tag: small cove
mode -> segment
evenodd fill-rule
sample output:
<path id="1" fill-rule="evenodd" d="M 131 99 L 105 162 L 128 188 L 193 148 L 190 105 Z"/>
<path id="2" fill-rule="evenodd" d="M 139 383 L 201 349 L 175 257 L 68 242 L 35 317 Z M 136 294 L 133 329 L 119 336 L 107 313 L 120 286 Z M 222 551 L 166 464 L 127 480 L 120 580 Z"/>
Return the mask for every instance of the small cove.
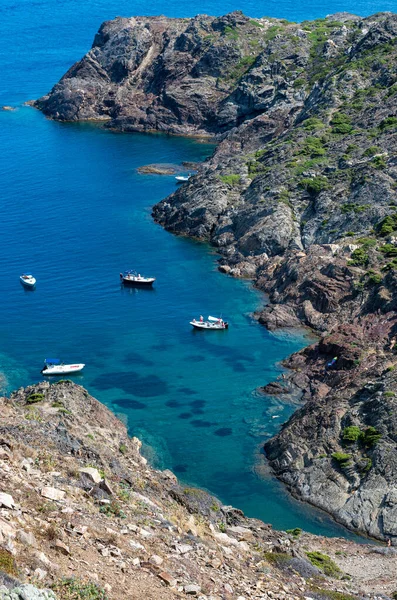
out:
<path id="1" fill-rule="evenodd" d="M 217 272 L 214 250 L 194 241 L 172 236 L 151 221 L 151 206 L 175 189 L 174 177 L 137 174 L 139 165 L 203 160 L 213 150 L 209 144 L 161 135 L 118 135 L 91 124 L 61 124 L 47 120 L 35 110 L 20 106 L 16 112 L 0 112 L 3 159 L 0 166 L 2 242 L 0 257 L 3 318 L 0 325 L 1 345 L 1 370 L 5 375 L 4 390 L 41 381 L 40 370 L 45 355 L 88 363 L 85 373 L 73 379 L 122 417 L 132 434 L 143 439 L 145 454 L 156 468 L 170 468 L 188 485 L 203 486 L 226 502 L 279 528 L 302 527 L 310 531 L 330 535 L 350 535 L 323 514 L 290 498 L 281 484 L 264 473 L 261 447 L 296 408 L 279 400 L 258 395 L 254 390 L 280 374 L 279 361 L 307 343 L 302 334 L 275 337 L 251 319 L 250 314 L 263 303 L 263 296 L 247 282 L 234 280 Z M 23 21 L 22 6 L 8 12 L 8 48 L 15 48 L 13 62 L 4 47 L 0 50 L 7 74 L 0 104 L 16 104 L 45 92 L 88 47 L 100 20 L 113 14 L 91 13 L 74 29 L 76 4 L 69 2 L 56 16 L 40 2 L 38 12 L 48 21 Z M 133 267 L 158 278 L 153 291 L 120 288 L 118 272 Z M 228 332 L 193 332 L 187 321 L 201 314 L 221 314 L 232 323 Z M 20 272 L 31 269 L 39 281 L 35 292 L 26 292 L 18 282 Z M 128 6 L 128 14 L 146 12 L 142 6 Z M 55 38 L 71 40 L 56 50 Z M 16 20 L 22 25 L 17 35 Z M 165 12 L 160 5 L 153 12 Z"/>

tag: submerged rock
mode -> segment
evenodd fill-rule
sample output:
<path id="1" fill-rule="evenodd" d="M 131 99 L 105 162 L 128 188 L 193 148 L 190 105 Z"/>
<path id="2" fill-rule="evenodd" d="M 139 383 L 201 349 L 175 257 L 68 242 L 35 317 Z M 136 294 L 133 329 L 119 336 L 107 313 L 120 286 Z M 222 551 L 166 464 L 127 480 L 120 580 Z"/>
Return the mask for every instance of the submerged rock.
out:
<path id="1" fill-rule="evenodd" d="M 166 166 L 151 164 L 153 165 L 147 165 L 140 167 L 137 169 L 139 173 L 144 174 L 172 175 L 174 174 L 178 171 L 173 167 Z"/>

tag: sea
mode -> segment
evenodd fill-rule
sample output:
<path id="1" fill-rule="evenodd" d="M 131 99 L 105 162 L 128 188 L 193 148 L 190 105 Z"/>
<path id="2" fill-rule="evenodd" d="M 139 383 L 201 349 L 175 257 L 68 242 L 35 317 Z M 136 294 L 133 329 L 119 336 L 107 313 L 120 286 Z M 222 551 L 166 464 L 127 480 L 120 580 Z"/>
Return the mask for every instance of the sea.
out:
<path id="1" fill-rule="evenodd" d="M 184 485 L 204 487 L 222 501 L 281 529 L 299 527 L 318 534 L 352 536 L 323 513 L 293 499 L 267 470 L 262 447 L 296 409 L 294 404 L 260 394 L 256 389 L 282 375 L 281 360 L 311 342 L 303 331 L 271 335 L 252 318 L 253 312 L 264 304 L 266 298 L 247 281 L 236 280 L 218 272 L 216 252 L 208 245 L 170 234 L 152 221 L 150 207 L 176 189 L 174 176 L 140 175 L 137 168 L 148 163 L 174 164 L 182 173 L 182 161 L 202 161 L 214 151 L 211 143 L 157 134 L 114 134 L 93 123 L 64 124 L 51 121 L 23 102 L 44 95 L 89 48 L 101 22 L 119 16 L 163 14 L 172 17 L 190 17 L 199 12 L 216 15 L 239 9 L 253 17 L 269 16 L 297 20 L 319 18 L 340 10 L 363 15 L 397 9 L 395 0 L 274 1 L 262 2 L 231 0 L 192 2 L 124 0 L 12 0 L 0 2 L 0 105 L 14 106 L 16 111 L 0 111 L 0 298 L 0 385 L 2 393 L 43 380 L 40 370 L 46 357 L 58 357 L 67 362 L 85 362 L 85 371 L 73 378 L 124 420 L 130 434 L 142 438 L 144 454 L 155 468 L 173 470 Z M 142 274 L 157 277 L 153 290 L 122 288 L 118 274 L 125 269 L 136 269 Z M 210 332 L 194 331 L 188 321 L 201 315 L 221 316 L 231 324 L 228 331 Z M 35 291 L 20 286 L 19 275 L 31 271 L 38 281 Z"/>

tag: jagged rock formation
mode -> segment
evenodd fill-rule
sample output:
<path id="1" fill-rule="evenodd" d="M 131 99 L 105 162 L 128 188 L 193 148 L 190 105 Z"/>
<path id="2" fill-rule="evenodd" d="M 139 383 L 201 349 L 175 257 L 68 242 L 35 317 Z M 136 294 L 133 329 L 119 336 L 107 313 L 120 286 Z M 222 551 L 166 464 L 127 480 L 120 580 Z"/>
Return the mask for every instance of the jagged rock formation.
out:
<path id="1" fill-rule="evenodd" d="M 270 328 L 307 324 L 322 335 L 321 340 L 286 363 L 294 370 L 291 383 L 300 389 L 306 403 L 266 447 L 274 470 L 296 494 L 329 512 L 348 526 L 379 538 L 397 540 L 394 524 L 395 454 L 394 394 L 397 388 L 393 373 L 396 361 L 397 179 L 397 16 L 391 13 L 378 14 L 364 19 L 343 13 L 322 20 L 297 24 L 275 19 L 252 20 L 238 12 L 217 19 L 201 15 L 192 20 L 157 18 L 116 19 L 103 25 L 90 52 L 62 78 L 48 95 L 34 103 L 50 117 L 61 119 L 108 119 L 108 126 L 127 131 L 156 129 L 175 133 L 215 135 L 219 143 L 213 157 L 201 166 L 197 175 L 153 209 L 154 218 L 171 231 L 209 241 L 221 252 L 221 269 L 231 275 L 254 277 L 258 286 L 269 294 L 270 303 L 257 318 Z M 346 427 L 357 433 L 356 440 L 346 439 Z M 367 438 L 369 426 L 375 429 L 370 443 Z M 329 371 L 325 366 L 336 357 Z"/>
<path id="2" fill-rule="evenodd" d="M 7 398 L 1 398 L 0 451 L 0 597 L 15 600 L 43 600 L 54 595 L 59 600 L 74 598 L 170 600 L 195 596 L 203 600 L 255 599 L 298 600 L 309 597 L 319 600 L 333 600 L 336 587 L 349 600 L 373 598 L 378 594 L 390 599 L 395 587 L 396 551 L 337 539 L 329 540 L 296 531 L 278 532 L 258 520 L 246 518 L 241 511 L 222 504 L 206 492 L 180 484 L 172 472 L 152 470 L 139 452 L 140 440 L 128 438 L 126 427 L 107 409 L 80 387 L 67 380 L 51 385 L 47 382 L 19 390 Z M 307 551 L 324 553 L 325 543 L 327 555 L 332 557 L 324 574 L 308 560 Z M 51 589 L 50 593 L 35 590 L 28 582 Z M 16 578 L 25 579 L 22 586 Z"/>

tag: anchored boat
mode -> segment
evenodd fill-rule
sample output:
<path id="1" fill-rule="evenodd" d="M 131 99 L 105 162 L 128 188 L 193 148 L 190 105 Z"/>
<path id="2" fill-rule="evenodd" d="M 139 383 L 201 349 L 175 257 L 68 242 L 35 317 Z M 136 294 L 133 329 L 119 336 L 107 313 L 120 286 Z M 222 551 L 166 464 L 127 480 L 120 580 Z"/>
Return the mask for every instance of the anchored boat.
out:
<path id="1" fill-rule="evenodd" d="M 155 278 L 151 277 L 147 278 L 148 277 L 143 277 L 135 271 L 129 270 L 131 271 L 125 271 L 124 273 L 120 273 L 120 279 L 123 284 L 136 286 L 149 287 L 153 285 Z"/>
<path id="2" fill-rule="evenodd" d="M 41 372 L 44 375 L 57 375 L 70 374 L 80 372 L 84 368 L 85 364 L 63 364 L 60 359 L 56 359 L 46 358 L 44 362 L 44 366 Z"/>
<path id="3" fill-rule="evenodd" d="M 177 183 L 183 183 L 189 181 L 192 175 L 189 172 L 189 175 L 184 175 L 176 176 L 175 179 Z"/>
<path id="4" fill-rule="evenodd" d="M 32 288 L 36 285 L 36 279 L 29 273 L 25 273 L 20 276 L 20 281 L 25 287 Z"/>
<path id="5" fill-rule="evenodd" d="M 221 318 L 216 318 L 209 315 L 206 322 L 201 315 L 199 320 L 193 319 L 190 323 L 195 329 L 210 330 L 223 330 L 228 329 L 228 323 Z"/>

